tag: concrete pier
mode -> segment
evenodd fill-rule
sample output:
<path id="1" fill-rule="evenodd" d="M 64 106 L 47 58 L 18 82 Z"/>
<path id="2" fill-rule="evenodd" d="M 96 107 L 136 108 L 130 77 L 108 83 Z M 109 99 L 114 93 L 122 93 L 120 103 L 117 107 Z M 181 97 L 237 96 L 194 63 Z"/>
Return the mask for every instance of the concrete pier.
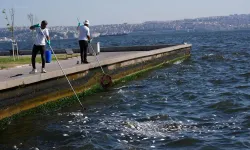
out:
<path id="1" fill-rule="evenodd" d="M 40 73 L 41 64 L 37 64 L 38 73 L 33 75 L 28 74 L 31 70 L 31 66 L 25 66 L 17 68 L 13 68 L 4 70 L 0 70 L 0 120 L 21 112 L 38 106 L 51 101 L 55 101 L 61 98 L 74 95 L 56 61 L 51 63 L 46 65 L 47 73 L 43 74 Z M 190 44 L 183 44 L 185 45 L 165 46 L 135 47 L 120 48 L 119 52 L 112 52 L 119 50 L 118 46 L 112 50 L 112 48 L 106 49 L 106 52 L 101 52 L 97 57 L 99 58 L 100 62 L 103 67 L 105 72 L 111 76 L 113 80 L 117 80 L 125 76 L 157 65 L 178 58 L 190 56 L 191 46 Z M 75 58 L 60 61 L 60 62 L 77 93 L 81 93 L 99 83 L 99 80 L 102 74 L 102 70 L 100 68 L 95 56 L 88 56 L 89 64 L 75 64 L 80 58 Z M 135 49 L 132 51 L 129 49 Z"/>

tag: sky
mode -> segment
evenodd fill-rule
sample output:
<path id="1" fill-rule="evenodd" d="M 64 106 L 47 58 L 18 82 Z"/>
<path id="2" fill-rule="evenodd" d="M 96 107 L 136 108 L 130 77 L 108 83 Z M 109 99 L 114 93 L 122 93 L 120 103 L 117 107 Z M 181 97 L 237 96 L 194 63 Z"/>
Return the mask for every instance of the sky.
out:
<path id="1" fill-rule="evenodd" d="M 86 19 L 90 20 L 90 25 L 110 24 L 131 23 L 129 24 L 140 23 L 147 21 L 164 21 L 184 19 L 213 16 L 221 16 L 233 14 L 250 14 L 250 0 L 0 0 L 0 10 L 6 9 L 7 14 L 9 14 L 9 9 L 14 8 L 15 10 L 15 26 L 31 26 L 27 16 L 27 15 L 31 13 L 35 15 L 38 23 L 40 23 L 43 19 L 48 21 L 48 26 L 70 26 L 78 24 L 77 19 L 78 17 L 82 23 Z M 6 27 L 7 21 L 6 22 L 3 12 L 0 15 L 0 27 Z"/>

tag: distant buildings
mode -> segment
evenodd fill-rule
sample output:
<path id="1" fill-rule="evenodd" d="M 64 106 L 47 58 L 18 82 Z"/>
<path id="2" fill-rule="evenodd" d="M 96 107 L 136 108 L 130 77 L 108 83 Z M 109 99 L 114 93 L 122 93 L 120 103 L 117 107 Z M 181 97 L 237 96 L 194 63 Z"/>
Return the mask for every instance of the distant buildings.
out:
<path id="1" fill-rule="evenodd" d="M 7 42 L 5 41 L 10 42 L 13 40 L 11 38 L 3 37 L 1 37 L 0 40 L 0 42 Z"/>
<path id="2" fill-rule="evenodd" d="M 231 30 L 250 29 L 250 14 L 243 14 L 239 15 L 235 14 L 236 15 L 225 16 L 205 17 L 203 18 L 187 19 L 171 21 L 150 21 L 139 24 L 130 24 L 126 23 L 122 24 L 102 25 L 92 26 L 90 27 L 92 34 L 97 35 L 115 35 L 126 34 L 131 32 L 142 31 L 162 31 L 160 30 L 169 31 L 185 31 L 189 32 L 202 31 L 218 31 Z M 77 29 L 76 31 L 76 26 L 58 26 L 54 27 L 50 27 L 50 35 L 52 39 L 73 39 L 77 38 L 78 34 Z M 26 27 L 16 27 L 15 32 L 15 36 L 17 39 L 17 41 L 24 41 L 32 39 L 32 32 Z M 0 41 L 7 40 L 12 36 L 8 29 L 2 28 L 0 31 Z"/>

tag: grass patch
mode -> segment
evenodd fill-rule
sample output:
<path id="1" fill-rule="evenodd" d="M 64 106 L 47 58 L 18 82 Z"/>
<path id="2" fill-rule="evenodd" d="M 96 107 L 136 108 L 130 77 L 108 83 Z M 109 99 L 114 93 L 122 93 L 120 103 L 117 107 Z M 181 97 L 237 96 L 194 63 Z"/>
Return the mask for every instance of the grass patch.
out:
<path id="1" fill-rule="evenodd" d="M 13 67 L 21 65 L 31 64 L 31 57 L 30 55 L 27 55 L 23 56 L 19 56 L 19 59 L 16 58 L 14 62 L 13 57 L 7 56 L 0 56 L 0 69 L 4 69 Z M 66 60 L 67 58 L 66 59 L 66 54 L 58 54 L 56 55 L 59 60 Z M 36 62 L 39 63 L 41 63 L 41 57 L 39 53 L 36 58 Z M 74 55 L 71 57 L 76 57 L 80 55 L 78 54 L 73 54 Z M 56 60 L 54 55 L 53 54 L 52 61 L 55 61 Z"/>

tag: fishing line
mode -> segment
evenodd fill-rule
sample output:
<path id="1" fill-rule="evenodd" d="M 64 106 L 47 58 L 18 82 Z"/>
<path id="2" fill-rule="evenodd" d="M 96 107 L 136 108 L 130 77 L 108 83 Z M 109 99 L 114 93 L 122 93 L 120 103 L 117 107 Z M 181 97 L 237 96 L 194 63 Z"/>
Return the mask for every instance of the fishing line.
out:
<path id="1" fill-rule="evenodd" d="M 84 110 L 86 110 L 85 106 L 84 108 L 79 98 L 72 85 L 68 78 L 61 65 L 52 47 L 51 46 L 50 44 L 49 46 L 50 48 L 53 53 L 53 55 L 54 55 L 59 66 L 66 79 L 67 80 L 69 85 L 70 85 L 71 88 L 74 93 L 75 96 L 83 109 Z M 45 38 L 46 42 L 48 42 L 47 38 L 46 37 L 42 31 L 40 27 L 39 28 Z"/>
<path id="2" fill-rule="evenodd" d="M 101 77 L 101 81 L 100 81 L 103 88 L 109 88 L 107 87 L 111 86 L 112 82 L 112 80 L 111 76 L 107 75 L 104 70 L 99 60 L 95 51 L 94 50 L 93 46 L 90 44 L 89 44 L 94 55 L 99 65 L 99 66 L 101 69 L 103 73 L 103 76 Z M 79 25 L 80 23 L 79 18 L 77 18 Z M 94 38 L 93 36 L 92 41 Z"/>

